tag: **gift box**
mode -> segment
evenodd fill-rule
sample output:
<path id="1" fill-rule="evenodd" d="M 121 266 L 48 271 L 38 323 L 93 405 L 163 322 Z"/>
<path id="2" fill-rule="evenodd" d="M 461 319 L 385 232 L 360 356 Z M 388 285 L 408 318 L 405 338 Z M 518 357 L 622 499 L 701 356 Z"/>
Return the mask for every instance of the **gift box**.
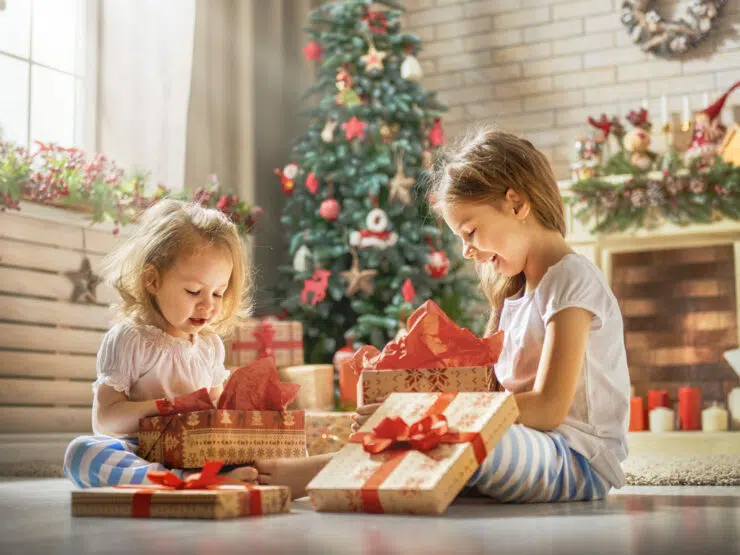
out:
<path id="1" fill-rule="evenodd" d="M 73 516 L 94 516 L 148 518 L 224 519 L 245 516 L 257 516 L 290 512 L 290 488 L 282 486 L 260 486 L 226 483 L 232 481 L 216 475 L 221 467 L 221 462 L 209 462 L 195 480 L 182 480 L 169 472 L 152 472 L 147 475 L 157 483 L 150 485 L 138 485 L 92 488 L 73 491 L 71 495 L 71 511 Z"/>
<path id="2" fill-rule="evenodd" d="M 485 392 L 497 389 L 493 367 L 503 347 L 503 331 L 484 338 L 478 338 L 472 332 L 457 325 L 433 301 L 426 301 L 407 320 L 407 332 L 391 341 L 380 351 L 372 346 L 362 347 L 354 354 L 350 364 L 359 377 L 358 388 L 358 405 L 378 402 L 385 395 L 392 392 Z"/>
<path id="3" fill-rule="evenodd" d="M 518 411 L 511 393 L 393 393 L 365 424 L 307 486 L 312 505 L 317 511 L 422 514 L 442 514 L 517 417 Z"/>
<path id="4" fill-rule="evenodd" d="M 275 358 L 277 367 L 300 365 L 304 363 L 302 323 L 295 321 L 261 320 L 252 319 L 239 326 L 231 337 L 225 341 L 226 355 L 226 367 L 233 366 L 239 367 L 250 363 L 260 358 L 271 356 Z"/>
<path id="5" fill-rule="evenodd" d="M 358 404 L 366 404 L 379 402 L 386 395 L 395 392 L 482 392 L 492 391 L 493 373 L 491 367 L 477 366 L 475 367 L 386 370 L 363 370 L 358 384 Z"/>
<path id="6" fill-rule="evenodd" d="M 226 464 L 243 465 L 265 458 L 301 457 L 306 455 L 305 415 L 303 411 L 247 411 L 214 409 L 166 416 L 157 416 L 141 419 L 139 423 L 139 455 L 148 461 L 161 463 L 172 468 L 201 468 L 206 461 L 218 458 Z"/>
<path id="7" fill-rule="evenodd" d="M 290 366 L 278 369 L 279 378 L 283 381 L 301 385 L 297 398 L 288 407 L 297 410 L 309 410 L 328 411 L 333 409 L 335 405 L 334 390 L 334 369 L 332 365 L 325 364 L 321 365 L 312 365 Z"/>
<path id="8" fill-rule="evenodd" d="M 312 411 L 306 413 L 306 433 L 307 451 L 310 456 L 334 452 L 338 451 L 348 440 L 351 433 L 352 413 L 344 412 L 334 412 Z"/>

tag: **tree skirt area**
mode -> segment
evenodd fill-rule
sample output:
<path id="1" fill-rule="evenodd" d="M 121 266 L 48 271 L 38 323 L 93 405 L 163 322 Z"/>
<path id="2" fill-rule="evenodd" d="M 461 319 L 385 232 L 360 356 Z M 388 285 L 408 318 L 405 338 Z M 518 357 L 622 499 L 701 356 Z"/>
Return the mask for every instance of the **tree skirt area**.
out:
<path id="1" fill-rule="evenodd" d="M 740 454 L 708 454 L 697 456 L 677 456 L 654 454 L 638 454 L 630 457 L 623 465 L 628 485 L 689 485 L 740 486 Z M 31 477 L 64 477 L 61 465 L 47 462 L 29 462 L 27 463 L 0 463 L 0 476 Z"/>

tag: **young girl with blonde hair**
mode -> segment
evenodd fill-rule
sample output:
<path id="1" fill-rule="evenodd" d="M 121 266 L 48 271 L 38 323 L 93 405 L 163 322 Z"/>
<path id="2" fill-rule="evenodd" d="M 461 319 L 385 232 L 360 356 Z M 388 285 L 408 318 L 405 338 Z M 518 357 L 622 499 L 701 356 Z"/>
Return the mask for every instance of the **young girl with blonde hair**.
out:
<path id="1" fill-rule="evenodd" d="M 224 366 L 225 350 L 219 334 L 227 333 L 242 316 L 246 315 L 251 284 L 244 250 L 235 225 L 220 211 L 173 200 L 161 200 L 144 212 L 133 235 L 106 258 L 106 278 L 119 292 L 121 300 L 117 307 L 118 321 L 105 335 L 97 357 L 97 380 L 93 383 L 93 435 L 76 438 L 68 447 L 64 461 L 64 473 L 79 487 L 145 483 L 147 471 L 165 469 L 160 465 L 147 462 L 136 455 L 139 418 L 210 407 L 211 401 L 215 404 L 229 374 Z M 251 468 L 237 468 L 230 475 L 240 479 L 255 479 L 256 471 Z"/>
<path id="2" fill-rule="evenodd" d="M 611 487 L 620 487 L 626 482 L 620 464 L 627 456 L 626 439 L 630 388 L 621 314 L 618 303 L 602 273 L 588 258 L 573 251 L 564 240 L 566 230 L 562 197 L 545 156 L 528 141 L 511 134 L 490 129 L 472 133 L 448 153 L 434 173 L 431 199 L 451 230 L 460 237 L 464 256 L 474 261 L 491 308 L 487 334 L 504 329 L 504 348 L 494 370 L 501 387 L 513 393 L 520 412 L 519 422 L 510 428 L 467 485 L 502 502 L 544 502 L 604 499 Z M 370 404 L 357 410 L 355 429 L 378 407 Z"/>

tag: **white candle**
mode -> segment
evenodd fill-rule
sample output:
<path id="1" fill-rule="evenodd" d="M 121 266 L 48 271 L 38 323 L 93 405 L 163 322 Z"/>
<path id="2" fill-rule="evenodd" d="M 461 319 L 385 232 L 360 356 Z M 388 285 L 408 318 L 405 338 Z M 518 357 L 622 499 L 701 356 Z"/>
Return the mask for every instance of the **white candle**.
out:
<path id="1" fill-rule="evenodd" d="M 727 402 L 730 413 L 731 423 L 731 429 L 740 431 L 740 387 L 735 387 L 728 395 L 728 400 Z"/>
<path id="2" fill-rule="evenodd" d="M 688 96 L 684 96 L 682 100 L 683 102 L 683 121 L 686 122 L 690 121 L 691 119 L 690 107 L 689 100 Z"/>
<path id="3" fill-rule="evenodd" d="M 663 124 L 669 123 L 668 122 L 668 118 L 667 99 L 665 95 L 664 94 L 661 98 L 661 120 Z"/>
<path id="4" fill-rule="evenodd" d="M 726 410 L 715 404 L 714 405 L 702 411 L 702 430 L 708 432 L 726 431 L 728 428 L 728 414 Z"/>
<path id="5" fill-rule="evenodd" d="M 675 430 L 675 412 L 669 408 L 663 407 L 657 407 L 649 412 L 649 428 L 651 432 L 669 432 Z"/>
<path id="6" fill-rule="evenodd" d="M 704 92 L 702 96 L 702 106 L 707 107 L 709 106 L 709 94 L 706 92 Z"/>
<path id="7" fill-rule="evenodd" d="M 648 104 L 648 100 L 645 98 L 643 98 L 641 102 L 641 107 L 647 110 L 649 105 Z"/>

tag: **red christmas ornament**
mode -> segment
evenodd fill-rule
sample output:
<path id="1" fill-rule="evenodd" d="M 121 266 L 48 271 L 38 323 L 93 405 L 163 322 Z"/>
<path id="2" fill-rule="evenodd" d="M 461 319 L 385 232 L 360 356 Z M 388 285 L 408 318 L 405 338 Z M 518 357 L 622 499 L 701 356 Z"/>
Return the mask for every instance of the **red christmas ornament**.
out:
<path id="1" fill-rule="evenodd" d="M 364 138 L 364 134 L 365 130 L 367 124 L 359 119 L 354 115 L 350 120 L 342 124 L 342 127 L 345 131 L 346 140 L 351 141 L 354 137 Z"/>
<path id="2" fill-rule="evenodd" d="M 312 278 L 304 280 L 304 286 L 301 295 L 301 301 L 303 304 L 307 304 L 309 295 L 313 294 L 311 305 L 314 306 L 325 299 L 328 286 L 328 282 L 332 271 L 320 269 L 314 271 Z"/>
<path id="3" fill-rule="evenodd" d="M 321 47 L 316 41 L 312 40 L 303 47 L 302 51 L 306 60 L 309 61 L 319 61 L 321 58 Z"/>
<path id="4" fill-rule="evenodd" d="M 416 293 L 413 284 L 409 278 L 404 283 L 402 287 L 402 293 L 404 300 L 408 303 L 412 303 L 414 299 Z"/>
<path id="5" fill-rule="evenodd" d="M 307 177 L 305 183 L 306 188 L 314 195 L 318 192 L 319 182 L 314 172 L 311 172 Z"/>
<path id="6" fill-rule="evenodd" d="M 444 251 L 435 251 L 429 254 L 429 263 L 425 265 L 425 269 L 430 276 L 434 278 L 443 278 L 448 274 L 450 263 L 448 256 Z"/>
<path id="7" fill-rule="evenodd" d="M 445 140 L 443 128 L 442 127 L 441 118 L 435 118 L 433 125 L 429 133 L 428 137 L 429 143 L 431 147 L 438 147 L 444 144 Z"/>
<path id="8" fill-rule="evenodd" d="M 383 12 L 375 11 L 368 9 L 364 18 L 363 21 L 367 22 L 369 29 L 376 34 L 383 34 L 387 32 L 388 23 L 386 15 Z"/>
<path id="9" fill-rule="evenodd" d="M 281 178 L 281 185 L 283 193 L 289 196 L 293 193 L 295 186 L 295 179 L 299 170 L 299 166 L 294 163 L 290 163 L 281 170 L 276 168 L 273 172 Z"/>
<path id="10" fill-rule="evenodd" d="M 341 211 L 341 207 L 338 201 L 332 198 L 324 200 L 321 204 L 319 211 L 319 215 L 328 221 L 333 221 L 337 219 Z"/>

